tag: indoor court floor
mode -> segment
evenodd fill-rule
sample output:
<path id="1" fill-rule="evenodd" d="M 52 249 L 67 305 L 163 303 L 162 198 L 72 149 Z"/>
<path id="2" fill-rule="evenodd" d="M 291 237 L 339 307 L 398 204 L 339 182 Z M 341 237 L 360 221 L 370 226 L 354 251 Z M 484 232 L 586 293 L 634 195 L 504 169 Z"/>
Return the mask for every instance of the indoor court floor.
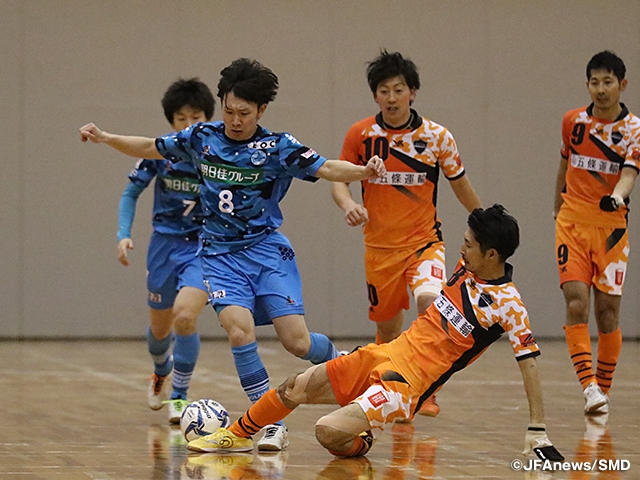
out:
<path id="1" fill-rule="evenodd" d="M 521 456 L 528 419 L 528 407 L 519 371 L 507 340 L 500 340 L 469 368 L 453 376 L 437 396 L 442 411 L 437 418 L 417 417 L 412 424 L 396 424 L 385 432 L 365 458 L 335 459 L 314 440 L 314 422 L 334 406 L 302 406 L 287 417 L 291 446 L 278 454 L 248 454 L 222 455 L 189 453 L 178 429 L 169 426 L 165 410 L 151 411 L 146 404 L 147 381 L 152 365 L 143 341 L 0 341 L 0 390 L 4 399 L 0 404 L 0 479 L 112 480 L 135 479 L 276 479 L 315 480 L 379 479 L 390 480 L 433 479 L 640 479 L 640 342 L 625 341 L 611 393 L 611 411 L 608 420 L 584 418 L 582 411 L 584 401 L 563 341 L 539 341 L 543 356 L 538 357 L 545 402 L 547 430 L 552 442 L 574 466 L 567 464 L 545 472 Z M 191 384 L 190 399 L 212 398 L 225 405 L 234 420 L 249 406 L 235 373 L 229 347 L 225 341 L 203 341 L 200 358 Z M 308 363 L 290 356 L 275 340 L 260 340 L 260 352 L 275 387 L 290 374 L 305 369 Z M 339 341 L 337 347 L 349 350 L 359 342 Z M 526 469 L 511 468 L 519 462 Z M 596 471 L 576 470 L 588 466 Z"/>

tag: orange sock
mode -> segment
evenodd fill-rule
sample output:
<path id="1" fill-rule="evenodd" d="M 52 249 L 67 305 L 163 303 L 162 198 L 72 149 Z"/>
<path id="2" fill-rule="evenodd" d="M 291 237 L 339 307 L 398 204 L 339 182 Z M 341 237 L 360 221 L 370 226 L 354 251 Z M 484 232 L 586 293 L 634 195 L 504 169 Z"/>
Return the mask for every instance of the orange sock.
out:
<path id="1" fill-rule="evenodd" d="M 604 393 L 607 394 L 611 386 L 614 373 L 620 354 L 622 343 L 622 335 L 619 327 L 611 333 L 598 332 L 598 344 L 597 348 L 598 352 L 596 376 L 597 382 Z"/>
<path id="2" fill-rule="evenodd" d="M 236 421 L 228 428 L 235 436 L 246 438 L 255 434 L 267 425 L 275 423 L 285 418 L 293 410 L 284 405 L 278 396 L 275 389 L 271 389 L 254 404 Z"/>
<path id="3" fill-rule="evenodd" d="M 577 375 L 583 389 L 595 380 L 595 376 L 593 372 L 592 359 L 591 343 L 588 324 L 576 324 L 569 326 L 563 326 L 569 352 Z"/>

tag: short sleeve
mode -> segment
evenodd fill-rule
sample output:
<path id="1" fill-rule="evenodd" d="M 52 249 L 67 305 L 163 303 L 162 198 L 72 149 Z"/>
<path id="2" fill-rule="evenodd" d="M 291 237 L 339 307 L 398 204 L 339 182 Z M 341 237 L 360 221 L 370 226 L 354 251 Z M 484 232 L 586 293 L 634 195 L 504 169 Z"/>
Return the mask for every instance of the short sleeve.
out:
<path id="1" fill-rule="evenodd" d="M 438 160 L 441 168 L 446 178 L 451 181 L 462 177 L 465 173 L 464 167 L 462 164 L 456 142 L 452 134 L 447 129 L 443 127 L 443 131 L 438 134 L 438 152 L 439 150 Z"/>
<path id="2" fill-rule="evenodd" d="M 158 151 L 162 156 L 173 163 L 181 161 L 192 162 L 198 157 L 197 148 L 198 137 L 197 134 L 202 127 L 202 123 L 198 123 L 189 127 L 182 131 L 169 134 L 157 138 L 155 144 Z"/>
<path id="3" fill-rule="evenodd" d="M 517 360 L 522 360 L 531 357 L 539 355 L 539 348 L 531 331 L 527 310 L 514 286 L 505 287 L 510 290 L 510 295 L 501 296 L 501 317 L 500 324 L 507 334 L 515 356 Z"/>
<path id="4" fill-rule="evenodd" d="M 301 144 L 298 140 L 288 133 L 285 133 L 280 135 L 279 142 L 280 164 L 287 172 L 290 175 L 297 178 L 310 181 L 317 181 L 315 175 L 318 170 L 327 160 L 314 150 Z"/>

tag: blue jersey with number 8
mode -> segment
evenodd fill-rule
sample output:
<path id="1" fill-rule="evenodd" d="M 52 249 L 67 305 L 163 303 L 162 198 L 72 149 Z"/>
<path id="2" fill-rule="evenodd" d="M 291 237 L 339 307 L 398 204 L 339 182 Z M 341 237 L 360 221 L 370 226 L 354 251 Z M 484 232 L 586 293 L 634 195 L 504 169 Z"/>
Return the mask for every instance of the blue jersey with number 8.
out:
<path id="1" fill-rule="evenodd" d="M 202 248 L 205 254 L 216 255 L 240 250 L 252 246 L 280 227 L 283 219 L 279 204 L 289 188 L 293 177 L 316 182 L 315 174 L 326 160 L 312 149 L 304 146 L 288 133 L 273 133 L 259 126 L 253 138 L 246 141 L 234 141 L 225 136 L 223 122 L 198 123 L 180 132 L 156 138 L 156 146 L 161 155 L 172 162 L 192 161 L 200 174 L 204 223 L 202 235 Z"/>

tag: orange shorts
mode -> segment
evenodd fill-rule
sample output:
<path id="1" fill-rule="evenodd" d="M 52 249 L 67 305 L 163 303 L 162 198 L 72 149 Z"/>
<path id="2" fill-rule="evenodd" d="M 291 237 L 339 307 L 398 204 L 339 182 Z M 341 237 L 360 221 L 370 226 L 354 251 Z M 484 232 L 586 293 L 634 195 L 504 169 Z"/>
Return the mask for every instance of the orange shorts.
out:
<path id="1" fill-rule="evenodd" d="M 407 290 L 408 285 L 415 297 L 422 293 L 427 292 L 438 295 L 442 287 L 442 282 L 446 280 L 445 257 L 445 248 L 443 242 L 434 242 L 423 250 L 408 249 L 404 250 L 382 249 L 365 247 L 365 271 L 370 305 L 369 310 L 369 317 L 372 321 L 379 322 L 390 320 L 401 310 L 409 308 L 409 298 Z"/>
<path id="2" fill-rule="evenodd" d="M 599 227 L 595 226 L 578 224 L 556 220 L 556 253 L 561 285 L 569 281 L 580 281 L 610 295 L 622 295 L 624 281 L 627 267 L 629 250 L 628 233 L 626 228 Z"/>
<path id="3" fill-rule="evenodd" d="M 421 394 L 408 384 L 404 378 L 394 370 L 395 366 L 390 360 L 386 344 L 378 345 L 370 344 L 356 350 L 348 355 L 340 356 L 326 363 L 326 370 L 335 395 L 339 405 L 344 406 L 350 403 L 357 403 L 362 407 L 372 428 L 372 433 L 375 439 L 383 431 L 385 424 L 391 423 L 397 418 L 412 419 Z"/>

